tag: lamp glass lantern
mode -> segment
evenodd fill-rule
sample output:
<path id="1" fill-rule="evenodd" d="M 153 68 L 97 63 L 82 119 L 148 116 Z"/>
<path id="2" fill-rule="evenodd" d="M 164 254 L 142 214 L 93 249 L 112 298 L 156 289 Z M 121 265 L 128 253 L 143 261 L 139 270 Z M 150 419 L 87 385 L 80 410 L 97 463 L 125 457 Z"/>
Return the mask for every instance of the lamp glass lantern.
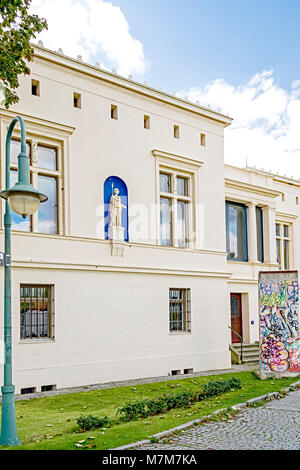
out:
<path id="1" fill-rule="evenodd" d="M 24 218 L 33 214 L 38 210 L 41 202 L 45 202 L 49 198 L 38 191 L 29 183 L 29 184 L 18 182 L 11 188 L 0 193 L 0 197 L 1 197 L 7 200 L 12 210 Z"/>

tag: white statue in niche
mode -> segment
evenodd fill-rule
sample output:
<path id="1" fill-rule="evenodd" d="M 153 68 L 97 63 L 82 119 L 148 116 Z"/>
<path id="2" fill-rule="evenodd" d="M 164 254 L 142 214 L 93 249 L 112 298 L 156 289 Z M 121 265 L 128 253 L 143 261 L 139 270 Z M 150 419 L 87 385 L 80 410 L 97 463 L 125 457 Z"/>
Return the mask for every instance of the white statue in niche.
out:
<path id="1" fill-rule="evenodd" d="M 109 206 L 110 220 L 109 228 L 108 233 L 109 239 L 119 241 L 124 241 L 124 233 L 125 229 L 122 226 L 122 210 L 126 208 L 126 206 L 122 204 L 121 199 L 119 195 L 119 189 L 115 188 L 111 197 Z"/>

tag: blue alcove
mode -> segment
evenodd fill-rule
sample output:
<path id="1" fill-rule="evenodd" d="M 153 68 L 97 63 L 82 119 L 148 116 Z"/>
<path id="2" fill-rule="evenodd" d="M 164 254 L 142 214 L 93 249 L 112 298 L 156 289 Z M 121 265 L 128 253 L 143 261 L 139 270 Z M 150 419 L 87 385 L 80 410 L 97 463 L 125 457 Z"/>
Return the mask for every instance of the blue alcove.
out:
<path id="1" fill-rule="evenodd" d="M 112 195 L 115 188 L 119 189 L 119 195 L 121 198 L 121 202 L 127 207 L 122 212 L 122 225 L 125 230 L 124 235 L 125 241 L 129 242 L 128 221 L 128 192 L 126 183 L 120 178 L 116 176 L 111 176 L 106 179 L 104 186 L 104 229 L 105 239 L 108 240 L 108 227 L 110 222 L 109 213 L 109 207 L 110 199 Z"/>

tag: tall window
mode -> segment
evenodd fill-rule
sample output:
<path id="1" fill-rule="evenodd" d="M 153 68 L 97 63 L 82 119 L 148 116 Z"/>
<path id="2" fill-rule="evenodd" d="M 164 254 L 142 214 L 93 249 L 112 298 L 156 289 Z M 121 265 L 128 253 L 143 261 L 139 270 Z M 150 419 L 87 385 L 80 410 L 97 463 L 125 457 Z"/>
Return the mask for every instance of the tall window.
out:
<path id="1" fill-rule="evenodd" d="M 191 179 L 190 177 L 173 172 L 165 172 L 161 171 L 159 177 L 160 175 L 160 244 L 166 246 L 187 247 L 189 243 L 189 215 L 190 205 L 192 200 L 191 195 Z"/>
<path id="2" fill-rule="evenodd" d="M 229 260 L 238 261 L 248 261 L 248 253 L 247 230 L 247 208 L 245 205 L 226 201 L 226 235 L 228 258 Z"/>
<path id="3" fill-rule="evenodd" d="M 285 270 L 290 269 L 290 255 L 291 233 L 291 225 L 277 222 L 276 225 L 276 238 L 277 260 L 280 269 Z"/>
<path id="4" fill-rule="evenodd" d="M 20 292 L 20 335 L 21 339 L 40 339 L 47 338 L 54 339 L 54 285 L 21 285 Z"/>
<path id="5" fill-rule="evenodd" d="M 12 211 L 12 230 L 31 232 L 30 231 L 53 234 L 58 233 L 58 205 L 57 201 L 58 187 L 58 180 L 61 175 L 58 166 L 57 149 L 54 147 L 50 147 L 37 143 L 27 142 L 27 151 L 30 157 L 30 173 L 31 183 L 41 192 L 48 196 L 47 202 L 41 204 L 35 220 L 35 227 L 33 223 L 33 217 L 28 217 L 24 219 Z M 20 151 L 20 142 L 17 140 L 12 140 L 11 147 L 11 186 L 17 182 L 17 158 Z"/>
<path id="6" fill-rule="evenodd" d="M 263 212 L 261 208 L 262 207 L 256 207 L 256 218 L 257 238 L 257 260 L 263 263 L 264 261 L 264 250 L 263 229 Z"/>
<path id="7" fill-rule="evenodd" d="M 169 289 L 169 303 L 170 325 L 170 331 L 191 331 L 191 312 L 190 303 L 191 305 L 190 296 L 190 289 Z"/>

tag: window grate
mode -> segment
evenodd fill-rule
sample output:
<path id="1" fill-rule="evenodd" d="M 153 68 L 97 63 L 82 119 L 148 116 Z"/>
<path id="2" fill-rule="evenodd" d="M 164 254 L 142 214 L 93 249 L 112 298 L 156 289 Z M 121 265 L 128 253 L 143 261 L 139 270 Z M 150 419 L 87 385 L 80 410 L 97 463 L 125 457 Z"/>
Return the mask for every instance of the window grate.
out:
<path id="1" fill-rule="evenodd" d="M 21 392 L 22 396 L 24 394 L 29 394 L 36 393 L 36 387 L 29 387 L 27 388 L 23 388 L 22 387 Z"/>
<path id="2" fill-rule="evenodd" d="M 21 339 L 41 339 L 48 338 L 53 339 L 55 334 L 54 319 L 54 285 L 21 285 L 20 300 L 20 335 Z"/>
<path id="3" fill-rule="evenodd" d="M 191 332 L 191 308 L 190 293 L 190 289 L 175 289 L 171 288 L 169 292 L 169 302 L 170 324 L 170 331 L 184 331 Z"/>
<path id="4" fill-rule="evenodd" d="M 41 392 L 54 391 L 58 388 L 57 387 L 56 385 L 44 385 L 42 386 L 41 387 Z"/>

